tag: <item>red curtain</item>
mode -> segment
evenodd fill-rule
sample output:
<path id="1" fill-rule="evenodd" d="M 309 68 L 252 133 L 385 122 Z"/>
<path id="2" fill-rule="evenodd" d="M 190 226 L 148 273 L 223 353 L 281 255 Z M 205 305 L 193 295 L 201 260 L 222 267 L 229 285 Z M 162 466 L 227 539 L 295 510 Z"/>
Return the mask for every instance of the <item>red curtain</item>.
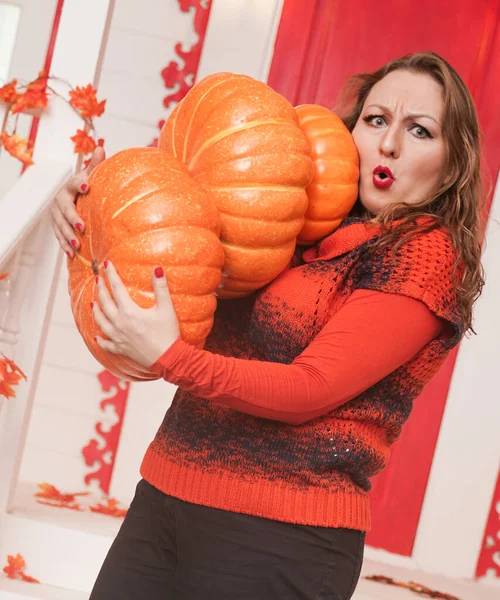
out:
<path id="1" fill-rule="evenodd" d="M 410 52 L 429 50 L 437 52 L 454 66 L 468 85 L 475 99 L 484 133 L 486 163 L 495 180 L 500 164 L 500 112 L 497 107 L 500 97 L 500 0 L 457 0 L 445 3 L 428 0 L 404 3 L 397 0 L 386 0 L 382 3 L 370 3 L 363 0 L 285 0 L 268 83 L 294 104 L 315 103 L 333 107 L 339 90 L 350 75 L 376 69 L 388 61 Z M 417 401 L 413 413 L 393 451 L 388 468 L 374 480 L 372 493 L 373 529 L 367 540 L 370 545 L 405 555 L 411 554 L 428 478 L 455 360 L 456 352 Z"/>

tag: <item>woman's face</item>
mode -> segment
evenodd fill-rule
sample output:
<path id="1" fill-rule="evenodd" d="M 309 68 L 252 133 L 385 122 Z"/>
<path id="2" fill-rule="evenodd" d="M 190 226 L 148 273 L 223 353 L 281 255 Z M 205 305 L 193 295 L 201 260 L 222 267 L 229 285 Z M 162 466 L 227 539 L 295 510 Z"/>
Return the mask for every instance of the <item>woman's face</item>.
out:
<path id="1" fill-rule="evenodd" d="M 446 147 L 442 132 L 444 112 L 443 89 L 435 80 L 428 75 L 399 70 L 387 75 L 373 87 L 368 96 L 359 119 L 352 133 L 360 156 L 360 201 L 371 214 L 376 215 L 385 205 L 400 203 L 416 204 L 422 201 L 441 185 L 445 177 Z"/>

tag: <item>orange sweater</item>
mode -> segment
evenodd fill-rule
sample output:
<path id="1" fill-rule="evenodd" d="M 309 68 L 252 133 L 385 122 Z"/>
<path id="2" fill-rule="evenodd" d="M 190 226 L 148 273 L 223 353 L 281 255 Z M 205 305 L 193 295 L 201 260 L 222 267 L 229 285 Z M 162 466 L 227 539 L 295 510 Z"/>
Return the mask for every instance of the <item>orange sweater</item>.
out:
<path id="1" fill-rule="evenodd" d="M 461 338 L 462 331 L 451 274 L 455 254 L 445 233 L 438 229 L 411 239 L 392 255 L 391 248 L 368 252 L 379 231 L 351 218 L 337 232 L 293 262 L 285 272 L 261 292 L 242 299 L 219 302 L 214 327 L 205 347 L 215 355 L 188 347 L 179 340 L 156 365 L 165 377 L 181 385 L 145 458 L 140 472 L 147 481 L 166 493 L 191 502 L 289 522 L 367 530 L 370 526 L 368 497 L 369 479 L 382 469 L 417 396 Z M 368 338 L 347 317 L 362 319 L 363 304 L 368 314 L 376 304 L 395 311 L 391 322 L 382 308 L 380 318 L 371 313 L 363 327 L 370 332 Z M 354 330 L 357 341 L 345 343 Z M 449 325 L 437 336 L 443 321 Z M 375 340 L 383 344 L 377 355 Z M 400 343 L 404 331 L 408 339 Z"/>

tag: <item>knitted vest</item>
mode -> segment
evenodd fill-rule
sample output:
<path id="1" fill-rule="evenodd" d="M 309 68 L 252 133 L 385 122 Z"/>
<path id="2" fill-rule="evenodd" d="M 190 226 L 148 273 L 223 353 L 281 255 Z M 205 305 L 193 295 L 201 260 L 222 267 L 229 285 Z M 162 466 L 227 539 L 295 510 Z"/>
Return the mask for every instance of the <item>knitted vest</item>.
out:
<path id="1" fill-rule="evenodd" d="M 429 343 L 411 360 L 352 400 L 322 416 L 297 426 L 251 416 L 178 389 L 162 424 L 143 461 L 141 473 L 146 480 L 165 493 L 193 503 L 293 523 L 364 530 L 370 529 L 369 479 L 382 470 L 418 395 L 437 372 L 451 349 L 459 342 L 463 332 L 452 281 L 454 254 L 451 242 L 443 230 L 437 229 L 414 237 L 394 252 L 392 248 L 371 249 L 381 230 L 350 218 L 333 234 L 302 255 L 297 252 L 289 268 L 263 290 L 241 299 L 219 302 L 214 327 L 205 345 L 208 350 L 233 357 L 291 363 L 308 345 L 354 290 L 361 288 L 409 296 L 425 303 L 433 312 L 451 325 L 441 337 Z"/>

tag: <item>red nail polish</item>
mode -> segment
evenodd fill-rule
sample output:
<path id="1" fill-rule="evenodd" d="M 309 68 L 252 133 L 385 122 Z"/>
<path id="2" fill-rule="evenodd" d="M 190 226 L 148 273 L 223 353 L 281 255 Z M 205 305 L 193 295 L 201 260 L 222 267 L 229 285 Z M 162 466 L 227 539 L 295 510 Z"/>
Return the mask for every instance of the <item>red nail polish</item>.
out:
<path id="1" fill-rule="evenodd" d="M 87 187 L 87 183 L 86 185 L 85 183 L 81 185 L 81 191 L 84 192 L 85 192 L 88 186 Z"/>
<path id="2" fill-rule="evenodd" d="M 73 258 L 72 257 L 71 253 L 69 251 L 67 252 L 66 253 L 69 259 Z"/>
<path id="3" fill-rule="evenodd" d="M 77 244 L 76 240 L 71 240 L 71 245 L 74 247 L 72 248 L 76 248 Z"/>
<path id="4" fill-rule="evenodd" d="M 83 228 L 82 224 L 81 223 L 77 223 L 75 226 L 77 230 L 81 232 Z"/>
<path id="5" fill-rule="evenodd" d="M 97 339 L 98 338 L 94 337 L 94 340 L 97 344 Z"/>
<path id="6" fill-rule="evenodd" d="M 99 281 L 99 277 L 97 275 L 96 280 L 96 285 L 97 285 Z"/>
<path id="7" fill-rule="evenodd" d="M 155 267 L 154 273 L 156 278 L 160 278 L 163 277 L 164 273 L 163 268 L 161 267 L 157 267 L 156 269 Z"/>
<path id="8" fill-rule="evenodd" d="M 105 261 L 104 262 L 104 267 L 107 268 L 109 263 L 107 260 Z"/>
<path id="9" fill-rule="evenodd" d="M 90 304 L 91 309 L 92 309 L 94 304 L 92 301 Z"/>

